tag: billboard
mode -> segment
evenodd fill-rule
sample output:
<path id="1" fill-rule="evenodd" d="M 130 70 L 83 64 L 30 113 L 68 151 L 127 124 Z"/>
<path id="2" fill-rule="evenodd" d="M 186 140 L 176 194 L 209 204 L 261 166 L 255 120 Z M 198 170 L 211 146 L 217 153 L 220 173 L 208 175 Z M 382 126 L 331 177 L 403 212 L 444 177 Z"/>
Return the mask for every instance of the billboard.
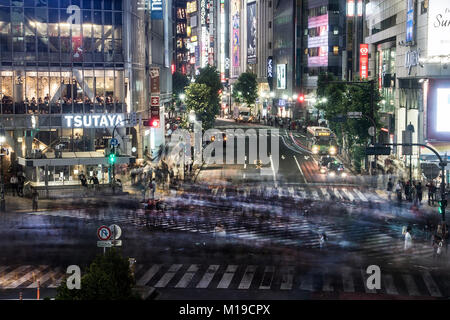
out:
<path id="1" fill-rule="evenodd" d="M 308 20 L 308 29 L 315 29 L 319 31 L 314 37 L 308 36 L 308 67 L 317 67 L 328 66 L 328 12 L 327 14 L 314 17 L 310 17 Z"/>
<path id="2" fill-rule="evenodd" d="M 232 68 L 239 68 L 240 64 L 240 53 L 239 49 L 240 43 L 240 10 L 239 12 L 240 4 L 240 0 L 232 0 L 231 5 L 231 12 L 232 34 Z M 233 70 L 233 75 L 237 76 L 239 73 L 237 69 Z"/>
<path id="3" fill-rule="evenodd" d="M 410 42 L 414 41 L 414 0 L 407 0 L 407 9 L 406 28 L 406 42 Z"/>
<path id="4" fill-rule="evenodd" d="M 427 139 L 431 141 L 450 141 L 450 122 L 447 120 L 450 119 L 450 80 L 444 80 L 430 79 L 429 84 L 427 110 Z"/>
<path id="5" fill-rule="evenodd" d="M 429 0 L 428 15 L 428 57 L 434 56 L 445 55 L 450 55 L 450 38 L 448 35 L 448 22 L 450 19 L 450 1 L 434 0 Z"/>
<path id="6" fill-rule="evenodd" d="M 369 50 L 368 48 L 368 44 L 360 44 L 360 60 L 360 67 L 359 65 L 360 77 L 362 79 L 367 79 L 368 77 L 368 54 Z"/>
<path id="7" fill-rule="evenodd" d="M 256 2 L 247 4 L 247 64 L 256 64 L 256 52 L 257 48 L 256 45 L 256 40 L 257 36 L 256 31 L 257 22 L 256 17 Z"/>
<path id="8" fill-rule="evenodd" d="M 278 64 L 277 67 L 277 89 L 286 89 L 286 64 Z"/>

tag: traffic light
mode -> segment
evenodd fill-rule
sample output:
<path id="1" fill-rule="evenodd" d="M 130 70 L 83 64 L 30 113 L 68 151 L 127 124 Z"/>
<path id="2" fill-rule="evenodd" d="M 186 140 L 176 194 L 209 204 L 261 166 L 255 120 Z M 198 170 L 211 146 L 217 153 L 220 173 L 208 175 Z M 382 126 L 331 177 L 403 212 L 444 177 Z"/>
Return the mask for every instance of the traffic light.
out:
<path id="1" fill-rule="evenodd" d="M 116 159 L 117 161 L 115 153 L 110 153 L 108 157 L 108 161 L 110 165 L 111 163 L 111 165 L 116 163 Z"/>
<path id="2" fill-rule="evenodd" d="M 439 213 L 442 214 L 445 212 L 445 209 L 447 205 L 447 200 L 445 199 L 441 200 L 439 202 Z"/>
<path id="3" fill-rule="evenodd" d="M 305 100 L 305 98 L 303 94 L 300 94 L 298 97 L 298 101 L 299 103 L 303 103 Z"/>
<path id="4" fill-rule="evenodd" d="M 155 128 L 159 128 L 160 123 L 159 118 L 151 118 L 153 119 L 145 120 L 143 122 L 143 126 Z"/>

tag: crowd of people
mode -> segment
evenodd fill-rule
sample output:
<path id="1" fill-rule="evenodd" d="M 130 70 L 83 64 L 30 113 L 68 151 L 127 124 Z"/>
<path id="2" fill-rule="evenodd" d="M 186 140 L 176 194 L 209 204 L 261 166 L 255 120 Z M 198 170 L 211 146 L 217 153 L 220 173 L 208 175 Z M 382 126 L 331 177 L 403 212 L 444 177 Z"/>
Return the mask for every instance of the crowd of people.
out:
<path id="1" fill-rule="evenodd" d="M 433 207 L 437 199 L 437 194 L 438 188 L 434 181 L 429 181 L 424 187 L 421 181 L 411 181 L 409 180 L 405 182 L 403 179 L 398 180 L 395 186 L 395 191 L 394 189 L 394 185 L 391 177 L 388 182 L 387 188 L 389 199 L 391 199 L 391 195 L 394 190 L 399 201 L 405 200 L 411 202 L 416 206 L 420 206 L 422 202 L 424 191 L 426 186 L 427 189 L 428 199 L 428 205 Z"/>

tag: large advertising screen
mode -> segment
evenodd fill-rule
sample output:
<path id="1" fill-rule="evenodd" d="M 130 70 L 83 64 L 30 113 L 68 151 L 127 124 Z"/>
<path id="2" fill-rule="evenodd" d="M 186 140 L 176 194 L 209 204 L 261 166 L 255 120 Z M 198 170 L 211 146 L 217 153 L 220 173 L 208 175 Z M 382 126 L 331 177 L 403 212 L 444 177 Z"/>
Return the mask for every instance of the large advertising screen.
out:
<path id="1" fill-rule="evenodd" d="M 308 30 L 315 30 L 312 36 L 308 36 L 308 67 L 322 67 L 328 65 L 328 14 L 315 17 L 308 18 Z"/>
<path id="2" fill-rule="evenodd" d="M 407 0 L 407 10 L 406 29 L 406 42 L 412 42 L 414 39 L 414 0 Z"/>
<path id="3" fill-rule="evenodd" d="M 430 78 L 429 83 L 427 113 L 427 139 L 431 141 L 450 141 L 450 80 L 431 80 Z"/>
<path id="4" fill-rule="evenodd" d="M 257 23 L 256 16 L 256 2 L 247 4 L 247 64 L 256 64 L 256 49 L 257 51 L 256 42 L 256 37 L 257 39 L 256 30 Z"/>
<path id="5" fill-rule="evenodd" d="M 232 72 L 233 76 L 237 76 L 239 73 L 238 69 L 240 65 L 240 50 L 239 52 L 240 40 L 240 0 L 232 0 L 231 5 L 231 12 L 232 34 L 232 64 L 233 70 Z"/>
<path id="6" fill-rule="evenodd" d="M 448 22 L 450 19 L 450 1 L 434 0 L 429 0 L 428 14 L 428 55 L 429 57 L 433 56 L 446 55 L 450 54 L 450 38 L 448 34 Z"/>

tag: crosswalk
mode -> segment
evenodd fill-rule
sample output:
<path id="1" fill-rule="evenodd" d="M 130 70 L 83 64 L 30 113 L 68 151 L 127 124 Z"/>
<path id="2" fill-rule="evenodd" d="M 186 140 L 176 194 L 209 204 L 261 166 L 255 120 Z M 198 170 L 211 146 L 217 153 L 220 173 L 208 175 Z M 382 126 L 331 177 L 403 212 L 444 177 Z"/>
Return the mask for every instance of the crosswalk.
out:
<path id="1" fill-rule="evenodd" d="M 305 270 L 298 266 L 250 265 L 225 265 L 213 264 L 209 265 L 193 264 L 154 264 L 152 265 L 137 265 L 135 277 L 137 286 L 149 286 L 161 289 L 167 288 L 182 289 L 252 290 L 259 290 L 286 291 L 363 293 L 442 298 L 447 296 L 448 288 L 427 270 L 422 271 L 415 274 L 381 272 L 381 289 L 368 289 L 366 285 L 367 275 L 363 269 L 340 268 L 336 269 L 313 269 Z M 0 266 L 0 289 L 37 288 L 38 283 L 40 288 L 55 288 L 59 286 L 64 277 L 61 266 L 56 268 L 47 265 L 33 266 L 27 265 L 25 266 Z"/>

